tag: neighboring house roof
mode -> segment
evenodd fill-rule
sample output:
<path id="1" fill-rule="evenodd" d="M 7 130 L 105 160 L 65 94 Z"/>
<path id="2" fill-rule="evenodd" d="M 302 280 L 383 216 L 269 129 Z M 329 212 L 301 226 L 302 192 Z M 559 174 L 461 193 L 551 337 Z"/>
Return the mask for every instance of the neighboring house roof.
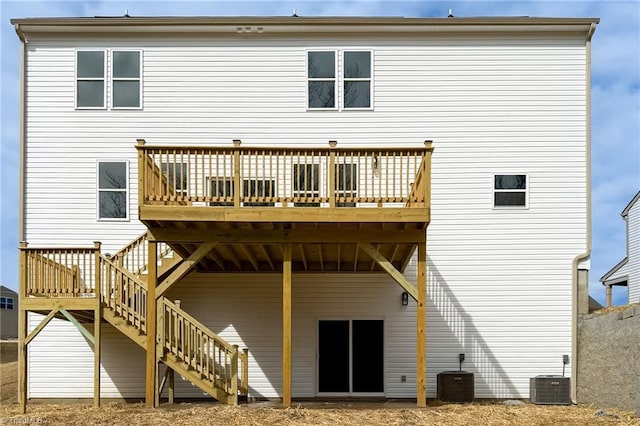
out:
<path id="1" fill-rule="evenodd" d="M 625 218 L 627 217 L 629 212 L 631 209 L 640 198 L 640 191 L 638 191 L 638 192 L 625 208 L 622 212 L 621 215 L 624 219 Z"/>
<path id="2" fill-rule="evenodd" d="M 0 292 L 3 293 L 9 293 L 17 296 L 18 294 L 17 292 L 11 289 L 4 286 L 0 285 Z"/>
<path id="3" fill-rule="evenodd" d="M 600 278 L 600 281 L 605 285 L 612 285 L 616 284 L 621 285 L 627 285 L 628 278 L 629 260 L 628 256 L 623 259 Z M 640 190 L 636 194 L 623 210 L 621 216 L 626 220 L 627 220 L 629 212 L 640 198 Z M 627 234 L 627 245 L 629 236 Z"/>
<path id="4" fill-rule="evenodd" d="M 628 264 L 628 257 L 626 257 L 617 264 L 610 270 L 604 275 L 599 280 L 604 284 L 621 284 L 626 281 L 627 281 L 628 277 L 626 276 L 627 272 L 625 266 L 629 265 Z"/>

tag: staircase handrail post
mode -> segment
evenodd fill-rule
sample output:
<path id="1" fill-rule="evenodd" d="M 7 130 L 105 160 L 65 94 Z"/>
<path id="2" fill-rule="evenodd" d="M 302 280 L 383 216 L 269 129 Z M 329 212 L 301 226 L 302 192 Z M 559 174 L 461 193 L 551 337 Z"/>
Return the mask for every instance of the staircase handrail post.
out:
<path id="1" fill-rule="evenodd" d="M 101 242 L 95 240 L 94 245 L 95 269 L 95 275 L 94 290 L 95 296 L 98 300 L 98 305 L 100 304 L 102 295 L 103 293 L 101 283 L 101 264 L 100 260 L 101 248 Z"/>
<path id="2" fill-rule="evenodd" d="M 28 243 L 22 240 L 19 244 L 20 256 L 20 261 L 19 294 L 21 298 L 27 298 L 27 288 L 29 276 L 28 277 L 27 258 L 27 254 L 26 250 L 28 247 Z M 19 315 L 23 315 L 20 312 Z"/>
<path id="3" fill-rule="evenodd" d="M 248 403 L 248 397 L 249 389 L 248 380 L 249 376 L 248 371 L 248 363 L 249 359 L 248 355 L 249 349 L 244 347 L 242 358 L 243 358 L 242 369 L 242 383 L 243 393 L 247 398 Z"/>
<path id="4" fill-rule="evenodd" d="M 233 349 L 231 355 L 231 380 L 230 401 L 231 405 L 237 405 L 238 395 L 238 371 L 239 345 L 233 345 Z"/>

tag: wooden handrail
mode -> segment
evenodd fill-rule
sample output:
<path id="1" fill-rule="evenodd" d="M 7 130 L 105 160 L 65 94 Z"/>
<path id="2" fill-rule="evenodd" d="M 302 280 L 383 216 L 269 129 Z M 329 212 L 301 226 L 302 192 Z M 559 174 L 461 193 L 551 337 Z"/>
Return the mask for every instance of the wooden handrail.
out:
<path id="1" fill-rule="evenodd" d="M 155 146 L 138 144 L 141 184 L 140 205 L 166 204 L 234 207 L 307 206 L 334 208 L 362 206 L 373 207 L 396 206 L 400 204 L 426 205 L 426 191 L 415 191 L 411 184 L 417 181 L 418 174 L 430 175 L 430 164 L 424 160 L 430 158 L 431 144 L 414 148 L 338 148 L 334 142 L 327 148 L 245 147 L 235 140 L 233 147 L 189 146 Z M 168 174 L 160 170 L 174 170 L 170 183 Z"/>
<path id="2" fill-rule="evenodd" d="M 100 265 L 102 280 L 102 301 L 113 311 L 143 333 L 146 333 L 147 327 L 147 314 L 149 307 L 146 284 L 138 277 L 126 269 L 118 266 L 117 264 L 104 256 L 100 256 Z"/>
<path id="3" fill-rule="evenodd" d="M 163 297 L 161 301 L 162 305 L 160 323 L 163 329 L 159 330 L 163 348 L 181 361 L 187 364 L 230 395 L 235 395 L 238 390 L 238 360 L 239 356 L 237 347 L 230 345 L 175 304 Z"/>

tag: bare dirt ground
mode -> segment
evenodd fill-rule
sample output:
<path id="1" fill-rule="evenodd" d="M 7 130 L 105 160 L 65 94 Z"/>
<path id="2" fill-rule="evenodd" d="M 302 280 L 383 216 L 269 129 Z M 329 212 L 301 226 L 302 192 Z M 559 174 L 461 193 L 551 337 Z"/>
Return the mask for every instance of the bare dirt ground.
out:
<path id="1" fill-rule="evenodd" d="M 17 400 L 17 354 L 13 350 L 5 348 L 0 359 L 0 387 L 2 395 L 0 406 L 0 424 L 91 425 L 222 425 L 329 425 L 333 426 L 380 425 L 388 426 L 399 425 L 493 425 L 498 426 L 545 425 L 617 425 L 640 426 L 640 420 L 631 413 L 613 409 L 601 410 L 595 407 L 583 406 L 545 406 L 529 404 L 518 406 L 506 406 L 500 403 L 446 404 L 431 401 L 426 409 L 413 408 L 411 403 L 303 402 L 287 409 L 280 408 L 269 403 L 256 403 L 231 407 L 211 403 L 191 402 L 172 405 L 164 404 L 158 409 L 149 409 L 139 403 L 103 403 L 99 409 L 85 403 L 73 403 L 57 404 L 29 402 L 26 415 L 19 415 Z"/>
<path id="2" fill-rule="evenodd" d="M 640 420 L 631 414 L 609 409 L 602 415 L 597 415 L 599 409 L 583 406 L 541 406 L 529 404 L 511 407 L 498 404 L 476 404 L 431 406 L 425 409 L 407 408 L 315 408 L 294 407 L 287 409 L 268 407 L 253 408 L 246 405 L 231 407 L 208 404 L 183 403 L 172 406 L 164 405 L 158 409 L 147 409 L 142 404 L 108 403 L 99 408 L 84 404 L 42 404 L 30 403 L 26 415 L 17 415 L 17 404 L 4 405 L 0 407 L 0 420 L 1 424 L 94 425 L 262 425 L 377 425 L 494 425 L 498 426 L 543 425 L 640 425 Z"/>
<path id="3" fill-rule="evenodd" d="M 4 341 L 0 343 L 0 405 L 4 406 L 6 404 L 17 402 L 17 342 L 6 342 Z"/>

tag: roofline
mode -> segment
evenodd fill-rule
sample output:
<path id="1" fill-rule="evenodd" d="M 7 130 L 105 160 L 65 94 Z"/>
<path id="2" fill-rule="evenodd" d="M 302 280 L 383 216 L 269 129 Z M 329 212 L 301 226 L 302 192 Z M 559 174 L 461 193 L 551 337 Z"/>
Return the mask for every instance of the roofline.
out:
<path id="1" fill-rule="evenodd" d="M 629 212 L 631 209 L 640 198 L 640 192 L 639 190 L 636 194 L 628 204 L 623 210 L 621 214 L 622 217 L 625 218 L 627 217 Z"/>
<path id="2" fill-rule="evenodd" d="M 600 278 L 600 282 L 604 285 L 606 284 L 607 280 L 621 268 L 628 263 L 628 257 L 625 257 Z"/>
<path id="3" fill-rule="evenodd" d="M 27 33 L 61 32 L 74 33 L 95 33 L 126 30 L 133 33 L 142 33 L 174 31 L 189 32 L 275 33 L 310 32 L 322 33 L 327 32 L 357 33 L 364 32 L 372 33 L 381 32 L 428 32 L 441 31 L 446 32 L 489 31 L 552 31 L 585 33 L 585 38 L 590 38 L 593 28 L 600 22 L 599 18 L 554 18 L 532 17 L 463 17 L 441 18 L 369 17 L 215 17 L 211 16 L 177 17 L 100 17 L 16 18 L 11 20 L 21 38 Z"/>

